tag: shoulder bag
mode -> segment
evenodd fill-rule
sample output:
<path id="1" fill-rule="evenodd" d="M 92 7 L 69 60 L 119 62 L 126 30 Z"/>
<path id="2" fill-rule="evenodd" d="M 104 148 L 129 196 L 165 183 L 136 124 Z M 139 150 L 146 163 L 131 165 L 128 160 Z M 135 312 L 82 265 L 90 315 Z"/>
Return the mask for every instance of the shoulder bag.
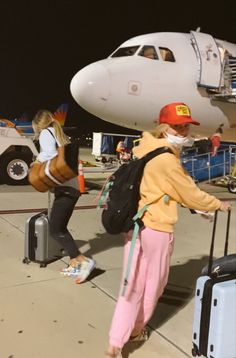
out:
<path id="1" fill-rule="evenodd" d="M 57 156 L 45 162 L 34 162 L 29 170 L 28 175 L 28 181 L 36 190 L 41 192 L 45 192 L 52 188 L 56 186 L 61 185 L 68 180 L 78 176 L 78 164 L 79 146 L 78 139 L 74 139 L 72 142 L 65 145 L 57 148 L 58 152 Z"/>

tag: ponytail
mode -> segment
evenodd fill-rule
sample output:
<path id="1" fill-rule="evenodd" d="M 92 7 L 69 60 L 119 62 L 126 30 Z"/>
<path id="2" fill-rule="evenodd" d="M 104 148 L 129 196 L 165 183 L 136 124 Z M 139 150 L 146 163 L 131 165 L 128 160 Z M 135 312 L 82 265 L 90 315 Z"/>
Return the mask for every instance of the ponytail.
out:
<path id="1" fill-rule="evenodd" d="M 56 119 L 53 119 L 52 124 L 51 122 L 51 126 L 54 128 L 55 132 L 55 135 L 61 145 L 64 145 L 69 143 L 70 141 L 68 136 L 64 133 L 60 124 Z"/>

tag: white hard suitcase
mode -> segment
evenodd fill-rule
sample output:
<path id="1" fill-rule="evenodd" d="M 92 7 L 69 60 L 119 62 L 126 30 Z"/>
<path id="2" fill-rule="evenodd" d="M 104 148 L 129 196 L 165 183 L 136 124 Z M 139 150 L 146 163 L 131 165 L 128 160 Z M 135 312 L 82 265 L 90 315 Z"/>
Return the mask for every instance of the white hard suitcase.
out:
<path id="1" fill-rule="evenodd" d="M 48 263 L 55 261 L 61 258 L 66 255 L 65 251 L 59 243 L 50 236 L 49 227 L 48 217 L 50 214 L 50 192 L 48 192 L 48 210 L 35 215 L 27 219 L 25 227 L 25 235 L 24 252 L 24 256 L 23 263 L 29 264 L 32 261 L 40 264 L 40 267 L 46 267 Z"/>
<path id="2" fill-rule="evenodd" d="M 213 261 L 214 240 L 217 218 L 217 213 L 216 211 L 213 229 L 212 241 L 208 267 L 203 269 L 206 274 L 198 278 L 196 286 L 195 305 L 193 328 L 193 343 L 192 356 L 203 356 L 211 358 L 236 358 L 236 268 L 236 255 L 227 255 L 228 238 L 230 219 L 230 211 L 228 215 L 226 240 L 225 247 L 225 254 L 223 258 Z"/>

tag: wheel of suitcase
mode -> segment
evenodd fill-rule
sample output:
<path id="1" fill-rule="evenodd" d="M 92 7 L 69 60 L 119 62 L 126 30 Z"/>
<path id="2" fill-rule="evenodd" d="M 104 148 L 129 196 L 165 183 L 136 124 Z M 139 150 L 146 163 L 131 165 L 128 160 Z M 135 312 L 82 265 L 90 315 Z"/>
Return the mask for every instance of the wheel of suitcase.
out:
<path id="1" fill-rule="evenodd" d="M 29 264 L 31 261 L 27 258 L 25 258 L 21 261 L 25 264 Z"/>
<path id="2" fill-rule="evenodd" d="M 46 263 L 40 263 L 40 268 L 44 268 L 48 265 Z"/>
<path id="3" fill-rule="evenodd" d="M 196 345 L 193 345 L 192 352 L 192 356 L 194 357 L 198 356 L 202 356 L 201 355 Z"/>

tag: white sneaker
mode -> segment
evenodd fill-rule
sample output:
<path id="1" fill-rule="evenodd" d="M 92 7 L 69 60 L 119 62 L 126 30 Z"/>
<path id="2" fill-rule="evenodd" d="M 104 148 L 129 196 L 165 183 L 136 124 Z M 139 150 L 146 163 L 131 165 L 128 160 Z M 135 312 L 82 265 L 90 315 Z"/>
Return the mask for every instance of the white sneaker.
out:
<path id="1" fill-rule="evenodd" d="M 85 281 L 92 271 L 95 268 L 96 264 L 94 260 L 89 258 L 86 258 L 84 261 L 80 262 L 80 266 L 76 281 L 77 284 L 79 284 Z"/>
<path id="2" fill-rule="evenodd" d="M 75 279 L 78 275 L 80 270 L 80 263 L 77 263 L 79 264 L 75 267 L 74 267 L 70 265 L 66 268 L 62 269 L 61 274 L 65 276 L 71 277 L 75 277 Z"/>

